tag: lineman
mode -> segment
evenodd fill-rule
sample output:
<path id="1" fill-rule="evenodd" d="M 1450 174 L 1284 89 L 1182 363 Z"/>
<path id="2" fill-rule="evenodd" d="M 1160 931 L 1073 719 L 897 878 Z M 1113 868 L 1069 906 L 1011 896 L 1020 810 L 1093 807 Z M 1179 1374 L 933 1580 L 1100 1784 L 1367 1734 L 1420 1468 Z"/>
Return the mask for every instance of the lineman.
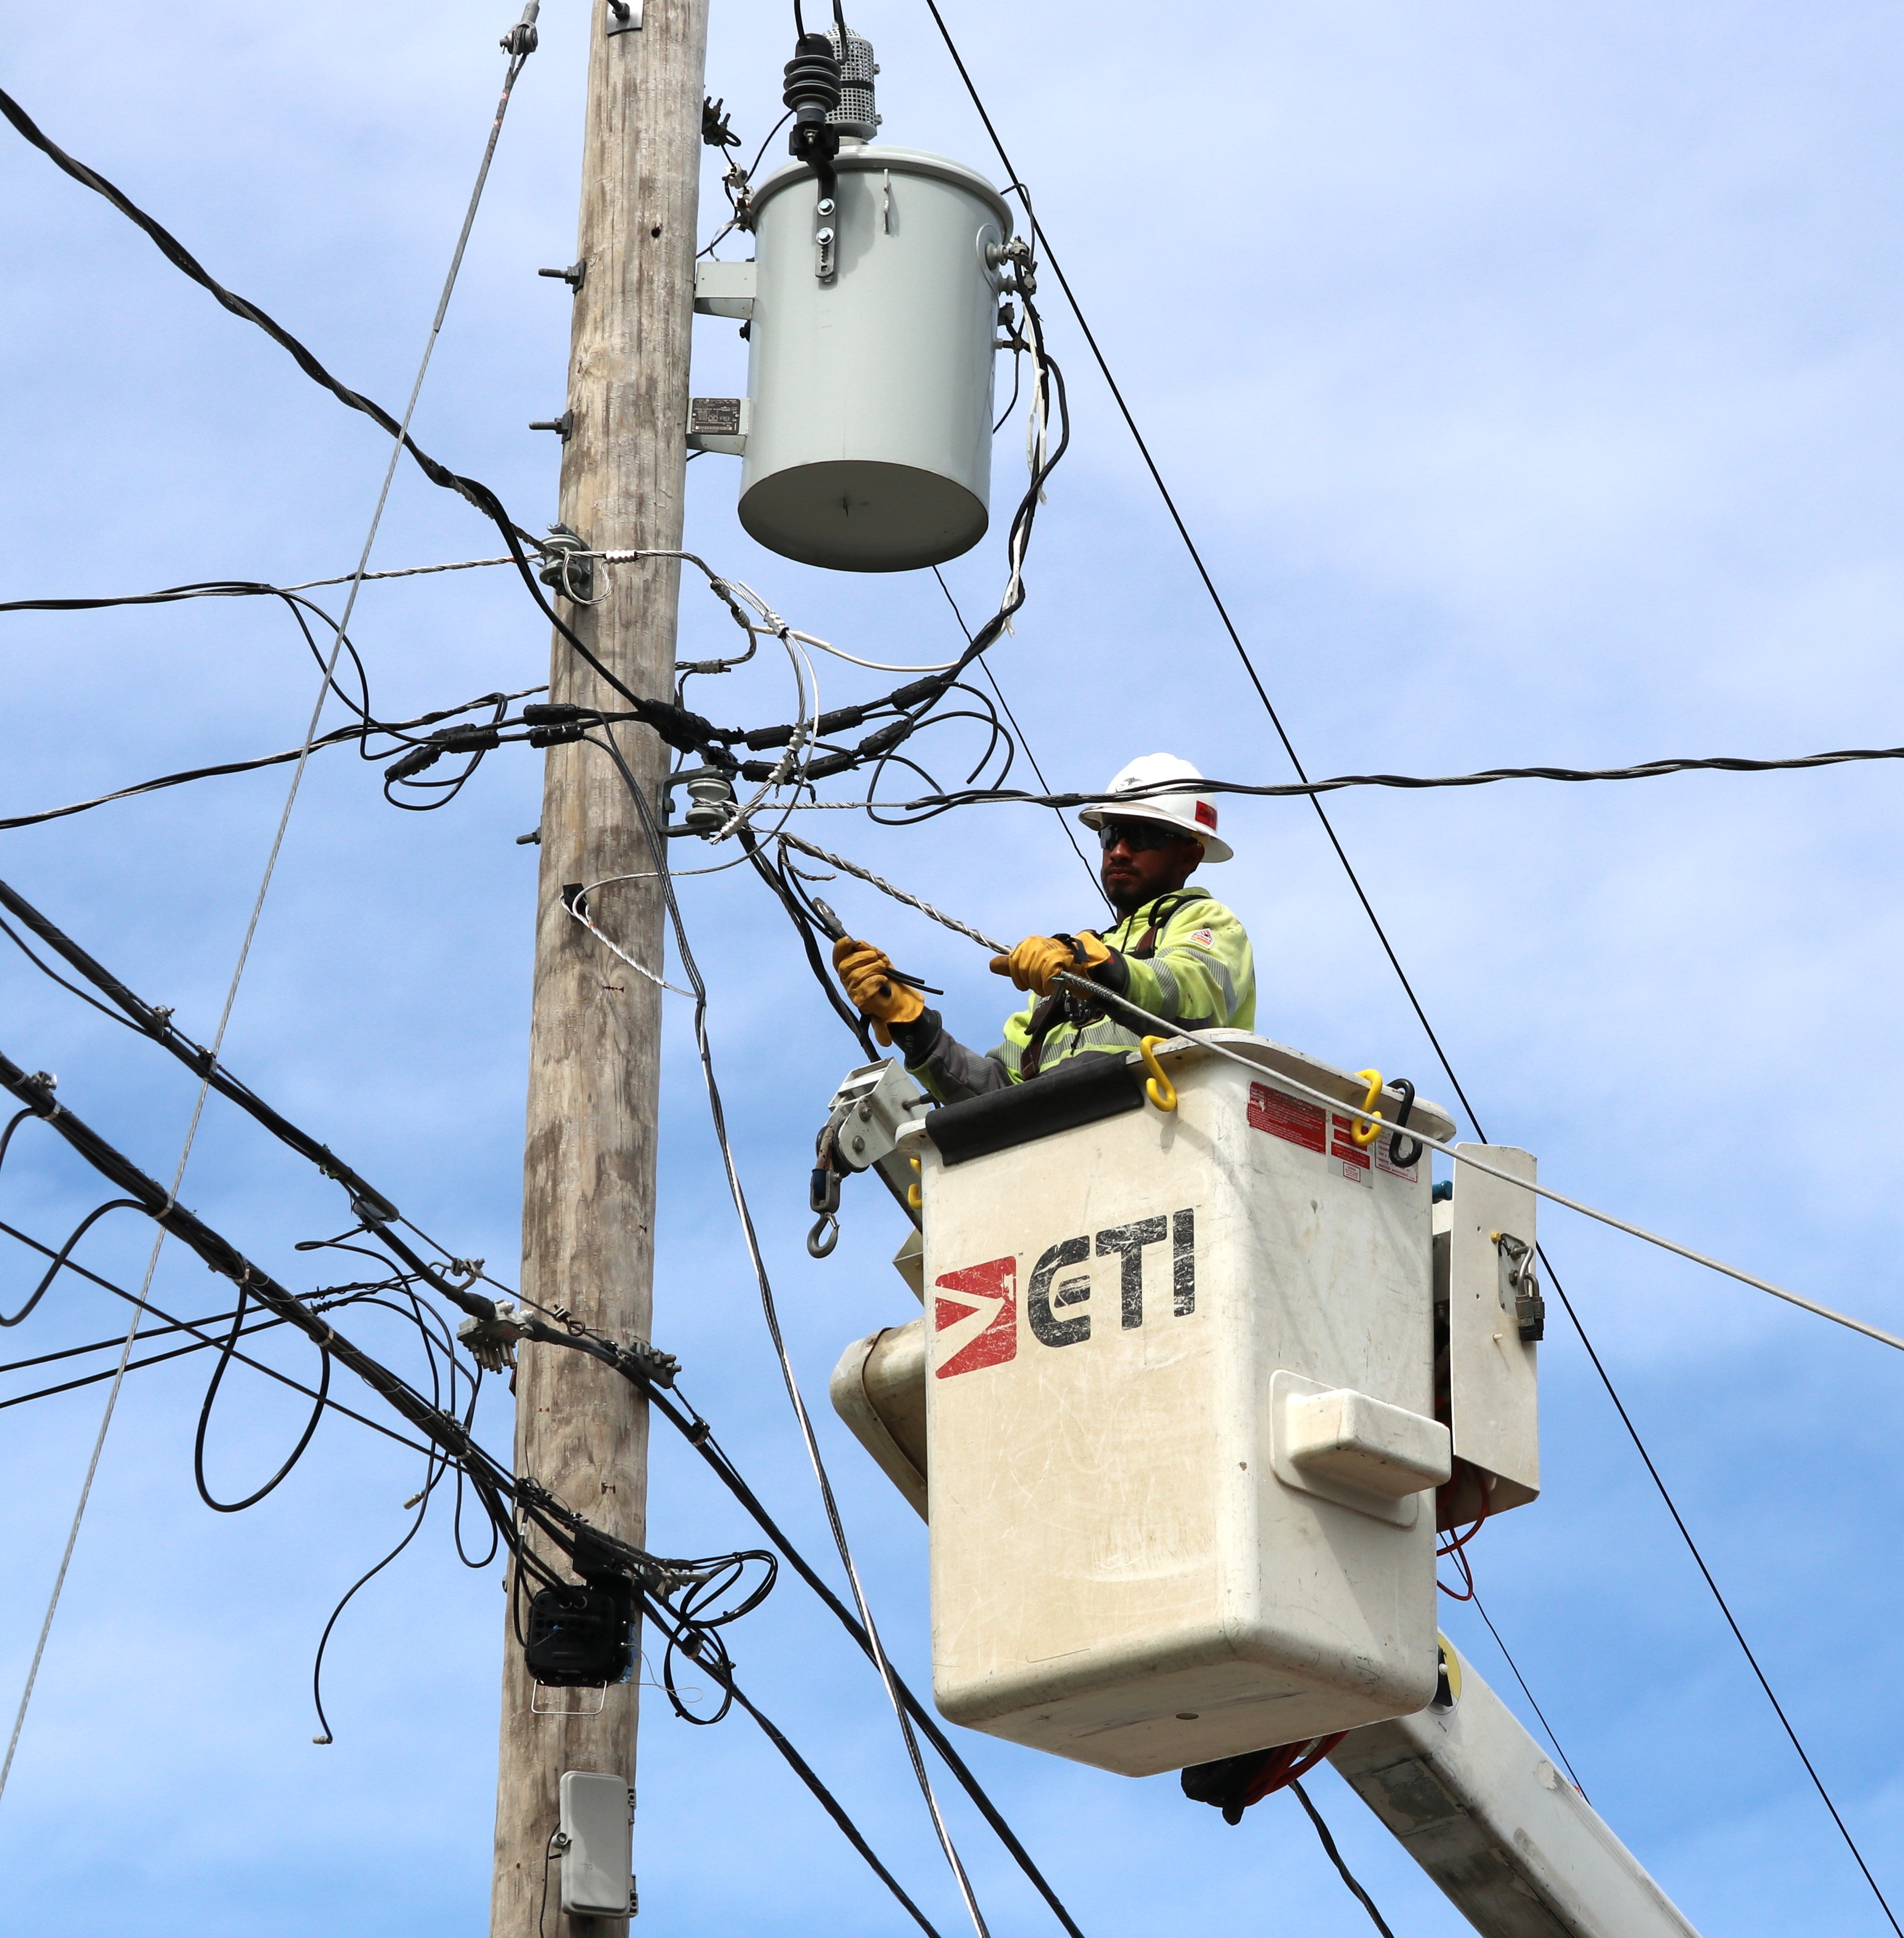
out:
<path id="1" fill-rule="evenodd" d="M 1055 985 L 1055 975 L 1068 969 L 1185 1028 L 1253 1027 L 1256 992 L 1251 946 L 1241 922 L 1206 891 L 1186 885 L 1201 864 L 1229 860 L 1233 851 L 1218 837 L 1215 803 L 1195 788 L 1199 770 L 1172 755 L 1156 754 L 1133 760 L 1112 781 L 1104 803 L 1083 810 L 1079 819 L 1098 834 L 1103 852 L 1099 876 L 1119 920 L 1107 931 L 1029 937 L 989 965 L 1030 995 L 1025 1006 L 1007 1019 L 1004 1041 L 982 1056 L 955 1040 L 914 989 L 894 978 L 890 959 L 872 944 L 846 937 L 834 946 L 834 960 L 850 1000 L 873 1022 L 879 1040 L 899 1046 L 909 1071 L 941 1103 L 953 1103 L 1049 1074 L 1077 1056 L 1129 1053 L 1145 1033 L 1112 1006 L 1095 1003 Z M 1187 785 L 1117 804 L 1117 796 L 1171 780 Z"/>

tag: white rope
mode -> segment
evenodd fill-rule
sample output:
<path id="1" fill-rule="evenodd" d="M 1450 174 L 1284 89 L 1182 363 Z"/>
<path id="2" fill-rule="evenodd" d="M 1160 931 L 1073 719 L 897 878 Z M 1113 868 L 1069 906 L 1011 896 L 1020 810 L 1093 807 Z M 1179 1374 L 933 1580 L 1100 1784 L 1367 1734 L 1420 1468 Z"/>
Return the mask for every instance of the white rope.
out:
<path id="1" fill-rule="evenodd" d="M 1411 1128 L 1401 1133 L 1462 1164 L 1504 1182 L 1523 1186 L 1540 1197 L 1897 1350 L 1904 1350 L 1904 1338 L 1551 1189 L 1514 1177 L 1468 1152 Z M 1263 1078 L 1271 1074 L 1250 1059 L 1196 1031 L 1161 1017 L 1092 981 L 1061 972 L 1055 980 L 1094 1001 L 1113 1004 L 1149 1025 L 1158 1035 L 1190 1042 Z M 958 921 L 863 867 L 783 832 L 779 840 L 843 870 L 995 953 L 1008 953 L 1005 946 Z M 1271 1080 L 1363 1121 L 1394 1130 L 1375 1113 L 1330 1095 L 1277 1072 Z"/>

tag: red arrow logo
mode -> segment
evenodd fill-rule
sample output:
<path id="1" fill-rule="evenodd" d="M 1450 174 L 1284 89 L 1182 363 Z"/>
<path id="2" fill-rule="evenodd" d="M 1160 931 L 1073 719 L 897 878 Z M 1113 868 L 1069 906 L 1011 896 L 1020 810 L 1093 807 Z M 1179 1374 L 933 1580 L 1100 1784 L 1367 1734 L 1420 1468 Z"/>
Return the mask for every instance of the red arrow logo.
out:
<path id="1" fill-rule="evenodd" d="M 1013 1359 L 1017 1348 L 1017 1307 L 1015 1256 L 1007 1256 L 940 1276 L 935 1280 L 934 1332 L 952 1336 L 940 1340 L 941 1360 L 935 1375 L 942 1379 Z"/>

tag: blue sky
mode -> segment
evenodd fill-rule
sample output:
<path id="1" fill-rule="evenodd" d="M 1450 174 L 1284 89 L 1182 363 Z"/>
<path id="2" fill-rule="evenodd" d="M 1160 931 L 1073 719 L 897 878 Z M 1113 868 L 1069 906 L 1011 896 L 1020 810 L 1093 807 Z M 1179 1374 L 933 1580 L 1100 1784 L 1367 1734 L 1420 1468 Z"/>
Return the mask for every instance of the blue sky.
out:
<path id="1" fill-rule="evenodd" d="M 963 5 L 948 13 L 1101 339 L 1312 772 L 1793 753 L 1899 737 L 1899 349 L 1895 163 L 1904 39 L 1877 8 Z M 1345 844 L 1491 1136 L 1539 1153 L 1544 1180 L 1881 1323 L 1904 1324 L 1890 1101 L 1904 1073 L 1890 769 L 1347 797 L 1331 807 Z M 0 1818 L 10 1899 L 73 1932 L 469 1931 L 487 1904 L 502 1596 L 436 1525 L 358 1601 L 333 1647 L 328 1704 L 339 1740 L 313 1748 L 309 1655 L 336 1594 L 396 1537 L 415 1458 L 345 1422 L 327 1423 L 291 1482 L 253 1512 L 216 1517 L 191 1485 L 199 1360 L 129 1381 Z M 48 8 L 17 20 L 3 82 L 55 138 L 169 224 L 348 381 L 400 406 L 493 105 L 508 6 L 183 2 L 159 28 Z M 11 135 L 0 144 L 6 598 L 348 570 L 385 461 L 375 429 L 342 410 L 163 262 L 144 238 Z M 228 1062 L 458 1251 L 506 1275 L 516 1251 L 539 770 L 518 749 L 489 761 L 452 808 L 399 816 L 347 750 L 309 771 L 228 1039 Z M 1553 1259 L 1800 1733 L 1893 1897 L 1904 1892 L 1892 1694 L 1902 1677 L 1896 1488 L 1884 1481 L 1900 1371 L 1883 1350 L 1555 1210 L 1542 1213 Z M 1596 1804 L 1702 1931 L 1884 1928 L 1558 1315 L 1543 1357 L 1545 1493 L 1473 1551 L 1484 1597 Z M 991 664 L 1055 782 L 1101 782 L 1131 755 L 1168 746 L 1212 773 L 1277 780 L 1285 764 L 1048 281 L 1052 346 L 1072 378 L 1076 442 L 1038 524 L 1029 602 Z M 314 673 L 288 621 L 260 603 L 12 617 L 0 632 L 0 815 L 296 743 Z M 916 1309 L 885 1262 L 892 1217 L 862 1189 L 824 1265 L 800 1244 L 809 1138 L 852 1047 L 756 890 L 735 874 L 686 886 L 740 1159 L 810 1396 L 847 1340 Z M 563 406 L 568 299 L 533 272 L 572 255 L 585 8 L 548 0 L 418 421 L 422 444 L 493 484 L 527 525 L 554 516 L 555 441 L 523 427 Z M 1368 1929 L 1289 1799 L 1237 1830 L 1168 1779 L 1127 1782 L 970 1736 L 963 1746 L 1089 1932 L 1298 1924 L 1319 1934 Z M 282 798 L 283 772 L 204 784 L 8 836 L 0 871 L 183 1025 L 209 1034 Z M 834 1934 L 900 1929 L 894 1912 L 749 1724 L 691 1731 L 646 1706 L 636 1858 L 647 1931 Z M 656 1334 L 776 1512 L 818 1554 L 824 1536 L 715 1165 L 685 1018 L 670 1012 Z M 1301 803 L 1226 806 L 1237 854 L 1213 884 L 1255 934 L 1265 1032 L 1453 1102 L 1431 1051 Z M 848 1802 L 949 1933 L 957 1908 L 864 1661 L 789 1582 L 732 1639 L 749 1687 Z M 545 627 L 503 574 L 473 573 L 366 589 L 354 629 L 387 717 L 543 678 Z M 1077 864 L 1048 815 L 988 807 L 903 832 L 834 825 L 848 851 L 994 934 L 1067 927 L 1089 909 Z M 148 1170 L 168 1176 L 193 1101 L 181 1070 L 0 958 L 1 1043 Z M 763 553 L 734 518 L 735 466 L 693 467 L 689 541 L 804 627 L 872 658 L 932 658 L 953 638 L 930 576 L 853 580 Z M 96 1425 L 99 1390 L 0 1412 L 8 1557 L 0 1692 L 10 1712 Z M 294 1241 L 340 1229 L 324 1183 L 231 1111 L 208 1110 L 184 1196 L 289 1283 L 326 1282 Z M 925 1682 L 924 1531 L 822 1408 L 821 1430 L 885 1630 L 910 1676 Z M 998 175 L 922 8 L 868 5 L 854 23 L 874 38 L 889 137 Z M 834 898 L 855 927 L 936 974 L 955 1026 L 988 1042 L 1001 1001 L 982 956 L 867 891 Z M 789 24 L 777 6 L 716 7 L 709 90 L 752 145 L 776 114 Z M 1314 1793 L 1398 1931 L 1465 1927 L 1332 1775 Z M 487 555 L 493 535 L 466 506 L 401 472 L 375 563 Z M 712 1552 L 744 1526 L 673 1446 L 657 1444 L 654 1545 Z M 302 1419 L 255 1379 L 235 1383 L 215 1425 L 214 1473 L 235 1487 L 295 1438 Z M 0 1214 L 43 1235 L 96 1201 L 50 1141 L 17 1146 Z M 123 1323 L 77 1286 L 7 1337 L 12 1357 L 99 1339 Z M 995 1930 L 1049 1923 L 966 1815 L 956 1818 Z M 733 676 L 722 717 L 785 718 L 784 674 Z M 154 1288 L 187 1316 L 220 1308 L 196 1264 L 168 1255 Z M 732 324 L 706 319 L 696 389 L 739 388 Z M 102 1227 L 86 1256 L 102 1272 L 137 1274 L 146 1231 Z M 949 572 L 969 613 L 1003 577 L 991 540 Z M 1464 1611 L 1445 1620 L 1517 1706 L 1505 1666 Z M 686 650 L 727 622 L 690 587 Z M 828 700 L 873 694 L 878 677 L 833 664 Z"/>

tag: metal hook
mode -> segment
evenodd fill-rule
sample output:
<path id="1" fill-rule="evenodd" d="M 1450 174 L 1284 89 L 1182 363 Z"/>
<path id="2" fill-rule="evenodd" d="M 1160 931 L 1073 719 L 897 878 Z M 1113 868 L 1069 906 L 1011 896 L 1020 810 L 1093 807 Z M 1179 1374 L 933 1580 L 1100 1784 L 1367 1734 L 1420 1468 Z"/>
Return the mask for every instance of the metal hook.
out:
<path id="1" fill-rule="evenodd" d="M 1178 1098 L 1176 1089 L 1157 1058 L 1156 1046 L 1168 1039 L 1152 1034 L 1140 1040 L 1140 1053 L 1144 1067 L 1150 1074 L 1145 1080 L 1144 1091 L 1150 1102 L 1162 1112 L 1172 1112 L 1177 1108 Z"/>
<path id="2" fill-rule="evenodd" d="M 807 1235 L 806 1248 L 810 1256 L 817 1259 L 830 1256 L 837 1245 L 840 1234 L 839 1221 L 831 1213 L 827 1213 L 817 1221 Z"/>

